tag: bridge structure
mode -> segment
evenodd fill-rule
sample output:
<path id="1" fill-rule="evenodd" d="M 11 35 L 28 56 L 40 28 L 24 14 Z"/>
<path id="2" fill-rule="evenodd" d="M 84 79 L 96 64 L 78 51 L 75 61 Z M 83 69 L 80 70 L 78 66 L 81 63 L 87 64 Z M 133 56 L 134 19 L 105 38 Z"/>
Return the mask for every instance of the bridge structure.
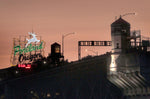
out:
<path id="1" fill-rule="evenodd" d="M 78 41 L 78 60 L 81 60 L 81 47 L 84 46 L 111 46 L 112 44 L 112 42 L 110 41 Z"/>
<path id="2" fill-rule="evenodd" d="M 150 89 L 149 84 L 145 79 L 143 76 L 141 76 L 140 72 L 124 73 L 118 72 L 118 75 L 112 75 L 107 73 L 109 70 L 109 66 L 111 62 L 111 55 L 109 54 L 104 54 L 106 55 L 97 56 L 90 58 L 85 59 L 85 58 L 75 62 L 69 63 L 65 65 L 53 68 L 30 74 L 22 75 L 18 72 L 15 76 L 7 78 L 7 79 L 0 81 L 0 98 L 5 99 L 138 99 L 149 99 L 150 97 Z M 144 62 L 143 65 L 144 67 L 146 62 L 142 60 Z"/>
<path id="3" fill-rule="evenodd" d="M 2 91 L 1 96 L 3 92 L 3 94 L 5 98 L 3 99 L 103 99 L 105 98 L 110 99 L 110 97 L 120 97 L 121 93 L 120 92 L 116 90 L 115 93 L 113 90 L 111 93 L 109 86 L 107 86 L 109 82 L 107 78 L 107 69 L 108 61 L 110 61 L 110 56 L 108 55 L 103 55 L 105 56 L 100 56 L 94 57 L 91 59 L 83 60 L 67 64 L 61 67 L 58 67 L 54 68 L 44 71 L 24 76 L 16 77 L 6 80 L 0 82 L 0 87 Z"/>

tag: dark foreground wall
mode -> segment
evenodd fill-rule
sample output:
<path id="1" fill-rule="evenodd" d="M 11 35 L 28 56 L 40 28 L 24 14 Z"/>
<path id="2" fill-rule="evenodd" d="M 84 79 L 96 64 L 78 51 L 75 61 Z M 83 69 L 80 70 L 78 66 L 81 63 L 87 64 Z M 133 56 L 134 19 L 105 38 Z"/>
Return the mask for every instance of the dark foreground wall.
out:
<path id="1" fill-rule="evenodd" d="M 148 53 L 141 53 L 140 56 L 140 71 L 142 76 L 150 83 L 150 52 L 146 52 Z"/>
<path id="2" fill-rule="evenodd" d="M 72 63 L 62 67 L 60 67 L 50 70 L 36 74 L 20 78 L 17 78 L 10 81 L 5 84 L 5 95 L 7 99 L 33 99 L 31 98 L 38 99 L 66 99 L 116 99 L 120 99 L 121 93 L 121 91 L 119 94 L 115 93 L 119 90 L 113 90 L 113 89 L 117 87 L 111 85 L 107 79 L 107 71 L 108 59 L 110 62 L 110 56 L 98 56 L 100 57 L 95 57 L 91 59 L 84 60 Z M 111 88 L 113 92 L 110 90 Z"/>
<path id="3" fill-rule="evenodd" d="M 7 80 L 2 82 L 0 82 L 0 99 L 144 99 L 149 99 L 150 88 L 147 85 L 147 81 L 142 77 L 135 74 L 137 73 L 129 73 L 128 75 L 125 73 L 114 75 L 107 75 L 107 70 L 111 60 L 109 55 L 103 55 L 105 56 L 101 56 L 90 58 L 84 59 L 80 61 L 74 62 L 64 66 L 55 68 L 49 70 L 34 74 L 23 77 L 15 78 L 11 80 Z M 127 57 L 126 63 L 129 63 L 128 66 L 134 66 L 134 64 L 142 66 L 141 67 L 141 72 L 143 76 L 147 76 L 148 79 L 150 75 L 147 75 L 150 62 L 149 63 L 150 55 L 150 54 L 140 53 L 134 53 L 131 55 L 127 55 L 128 59 Z M 122 60 L 119 61 L 123 64 Z M 134 69 L 132 68 L 132 70 L 136 70 Z M 145 80 L 140 80 L 143 79 Z"/>

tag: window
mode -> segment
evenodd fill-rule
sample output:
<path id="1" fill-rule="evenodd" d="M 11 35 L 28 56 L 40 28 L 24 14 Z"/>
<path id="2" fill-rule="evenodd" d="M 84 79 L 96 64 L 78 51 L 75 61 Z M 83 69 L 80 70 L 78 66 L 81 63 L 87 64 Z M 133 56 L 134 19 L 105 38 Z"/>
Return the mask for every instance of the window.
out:
<path id="1" fill-rule="evenodd" d="M 117 50 L 119 47 L 119 43 L 117 43 Z"/>
<path id="2" fill-rule="evenodd" d="M 56 47 L 55 49 L 55 53 L 60 53 L 60 51 L 59 47 Z"/>

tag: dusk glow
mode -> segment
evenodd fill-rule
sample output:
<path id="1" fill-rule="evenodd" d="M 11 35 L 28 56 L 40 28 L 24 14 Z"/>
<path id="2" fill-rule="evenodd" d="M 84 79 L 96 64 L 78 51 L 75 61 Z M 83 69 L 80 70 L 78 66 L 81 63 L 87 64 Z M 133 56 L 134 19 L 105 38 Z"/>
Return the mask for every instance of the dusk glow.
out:
<path id="1" fill-rule="evenodd" d="M 62 35 L 74 32 L 76 34 L 68 36 L 64 39 L 64 53 L 65 59 L 68 59 L 70 61 L 74 61 L 78 59 L 78 41 L 83 40 L 92 40 L 105 41 L 103 40 L 110 41 L 111 39 L 111 31 L 110 26 L 113 21 L 121 15 L 128 13 L 136 13 L 136 15 L 124 16 L 123 18 L 128 21 L 131 25 L 131 30 L 141 30 L 141 34 L 148 37 L 150 36 L 150 0 L 0 0 L 0 45 L 1 46 L 0 53 L 0 69 L 3 68 L 10 67 L 10 59 L 13 47 L 13 38 L 17 38 L 20 36 L 27 36 L 29 32 L 35 31 L 36 35 L 41 36 L 46 43 L 45 48 L 45 57 L 50 53 L 50 45 L 55 42 L 62 43 Z M 103 54 L 109 51 L 111 51 L 111 47 L 82 47 L 82 57 L 89 55 L 96 55 L 91 51 L 87 51 L 89 50 L 93 50 L 99 54 Z"/>

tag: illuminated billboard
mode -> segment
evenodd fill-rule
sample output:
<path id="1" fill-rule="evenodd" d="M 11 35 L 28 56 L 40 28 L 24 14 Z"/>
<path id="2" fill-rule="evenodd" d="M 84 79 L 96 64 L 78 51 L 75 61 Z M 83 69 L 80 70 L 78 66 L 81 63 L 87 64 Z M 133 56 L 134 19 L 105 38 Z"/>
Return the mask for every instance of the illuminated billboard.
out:
<path id="1" fill-rule="evenodd" d="M 30 35 L 26 36 L 19 36 L 19 38 L 14 38 L 13 41 L 13 48 L 11 56 L 11 62 L 12 66 L 16 66 L 17 64 L 21 64 L 19 65 L 19 67 L 23 67 L 24 65 L 20 65 L 22 64 L 27 64 L 32 63 L 32 62 L 42 58 L 44 53 L 44 42 L 45 41 L 41 40 L 41 37 L 36 35 L 35 33 L 29 32 L 27 33 Z"/>

